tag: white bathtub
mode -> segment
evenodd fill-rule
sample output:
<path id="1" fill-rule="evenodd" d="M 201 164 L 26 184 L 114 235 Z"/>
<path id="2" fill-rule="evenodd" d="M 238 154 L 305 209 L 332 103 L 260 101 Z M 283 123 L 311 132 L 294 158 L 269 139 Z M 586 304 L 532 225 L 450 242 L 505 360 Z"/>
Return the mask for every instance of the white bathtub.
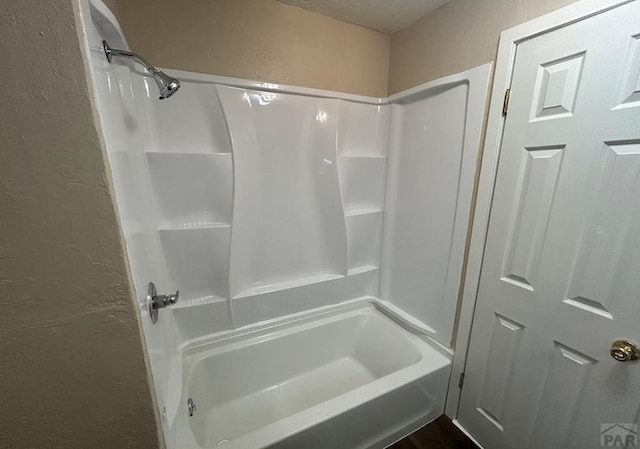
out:
<path id="1" fill-rule="evenodd" d="M 227 449 L 276 448 L 383 448 L 442 414 L 450 369 L 450 356 L 426 339 L 404 328 L 372 303 L 366 302 L 236 332 L 192 343 L 183 350 L 182 396 L 175 422 L 176 449 L 193 449 L 223 447 Z M 196 412 L 189 417 L 187 403 L 189 397 L 196 405 Z"/>

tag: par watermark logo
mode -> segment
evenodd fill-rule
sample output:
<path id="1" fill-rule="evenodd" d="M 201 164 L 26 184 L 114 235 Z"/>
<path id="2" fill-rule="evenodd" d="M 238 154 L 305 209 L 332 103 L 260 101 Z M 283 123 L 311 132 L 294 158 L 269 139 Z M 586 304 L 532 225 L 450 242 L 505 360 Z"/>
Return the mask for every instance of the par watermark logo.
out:
<path id="1" fill-rule="evenodd" d="M 638 425 L 635 423 L 604 423 L 600 425 L 600 442 L 602 447 L 611 447 L 632 448 L 639 447 L 638 430 Z"/>

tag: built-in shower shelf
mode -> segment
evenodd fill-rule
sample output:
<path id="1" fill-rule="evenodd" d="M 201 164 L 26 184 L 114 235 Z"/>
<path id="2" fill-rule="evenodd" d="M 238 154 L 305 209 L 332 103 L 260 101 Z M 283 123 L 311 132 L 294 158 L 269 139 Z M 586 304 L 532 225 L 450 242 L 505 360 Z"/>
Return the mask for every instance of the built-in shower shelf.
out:
<path id="1" fill-rule="evenodd" d="M 209 304 L 213 304 L 227 301 L 227 299 L 216 295 L 207 296 L 187 299 L 180 299 L 176 304 L 171 307 L 174 309 L 181 309 L 196 306 Z"/>
<path id="2" fill-rule="evenodd" d="M 348 276 L 352 276 L 364 273 L 371 272 L 378 270 L 380 270 L 378 266 L 369 265 L 367 266 L 355 267 L 348 270 Z"/>
<path id="3" fill-rule="evenodd" d="M 369 160 L 371 159 L 384 160 L 388 159 L 386 155 L 380 155 L 374 154 L 370 155 L 364 154 L 343 154 L 338 157 L 342 160 Z"/>
<path id="4" fill-rule="evenodd" d="M 226 229 L 231 227 L 231 225 L 227 223 L 213 222 L 189 222 L 185 223 L 181 223 L 160 226 L 158 229 L 161 231 L 174 231 L 187 230 L 210 229 Z"/>
<path id="5" fill-rule="evenodd" d="M 320 283 L 338 279 L 344 278 L 344 274 L 315 274 L 317 275 L 306 276 L 259 286 L 243 290 L 233 296 L 233 299 L 235 299 L 264 294 L 282 290 L 286 290 L 308 285 Z"/>
<path id="6" fill-rule="evenodd" d="M 181 151 L 157 151 L 149 150 L 145 152 L 147 155 L 160 156 L 158 157 L 166 156 L 170 157 L 181 156 L 187 157 L 191 156 L 200 157 L 206 157 L 231 158 L 232 153 L 227 151 L 228 152 L 211 151 L 211 149 L 207 149 L 202 151 L 195 150 Z"/>
<path id="7" fill-rule="evenodd" d="M 382 210 L 378 208 L 355 208 L 357 209 L 346 210 L 344 215 L 348 217 L 355 216 L 374 214 L 377 214 L 382 212 Z"/>

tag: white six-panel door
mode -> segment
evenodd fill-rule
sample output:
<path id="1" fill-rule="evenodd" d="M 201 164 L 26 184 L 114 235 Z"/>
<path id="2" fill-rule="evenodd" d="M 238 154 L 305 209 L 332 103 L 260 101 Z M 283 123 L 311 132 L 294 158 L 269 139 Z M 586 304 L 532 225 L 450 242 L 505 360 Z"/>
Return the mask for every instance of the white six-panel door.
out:
<path id="1" fill-rule="evenodd" d="M 636 0 L 518 44 L 511 85 L 511 102 L 505 123 L 465 378 L 458 417 L 461 424 L 487 448 L 586 449 L 600 447 L 600 423 L 636 423 L 640 417 L 640 363 L 615 361 L 608 353 L 613 341 L 623 338 L 640 343 L 640 3 Z"/>

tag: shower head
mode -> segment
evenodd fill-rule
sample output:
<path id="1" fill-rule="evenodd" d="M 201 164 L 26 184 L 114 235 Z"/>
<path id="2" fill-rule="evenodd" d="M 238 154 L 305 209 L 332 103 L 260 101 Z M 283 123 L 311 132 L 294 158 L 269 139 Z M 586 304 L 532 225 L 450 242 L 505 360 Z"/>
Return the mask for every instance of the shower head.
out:
<path id="1" fill-rule="evenodd" d="M 178 91 L 180 87 L 180 81 L 172 77 L 161 71 L 157 71 L 153 76 L 153 77 L 157 84 L 160 91 L 160 100 L 168 98 Z"/>
<path id="2" fill-rule="evenodd" d="M 135 59 L 145 67 L 151 74 L 159 88 L 160 92 L 159 100 L 162 100 L 171 97 L 180 87 L 180 81 L 157 69 L 140 56 L 130 51 L 116 49 L 112 49 L 108 44 L 106 40 L 102 41 L 104 52 L 109 63 L 111 63 L 112 57 L 115 56 L 129 57 Z"/>

